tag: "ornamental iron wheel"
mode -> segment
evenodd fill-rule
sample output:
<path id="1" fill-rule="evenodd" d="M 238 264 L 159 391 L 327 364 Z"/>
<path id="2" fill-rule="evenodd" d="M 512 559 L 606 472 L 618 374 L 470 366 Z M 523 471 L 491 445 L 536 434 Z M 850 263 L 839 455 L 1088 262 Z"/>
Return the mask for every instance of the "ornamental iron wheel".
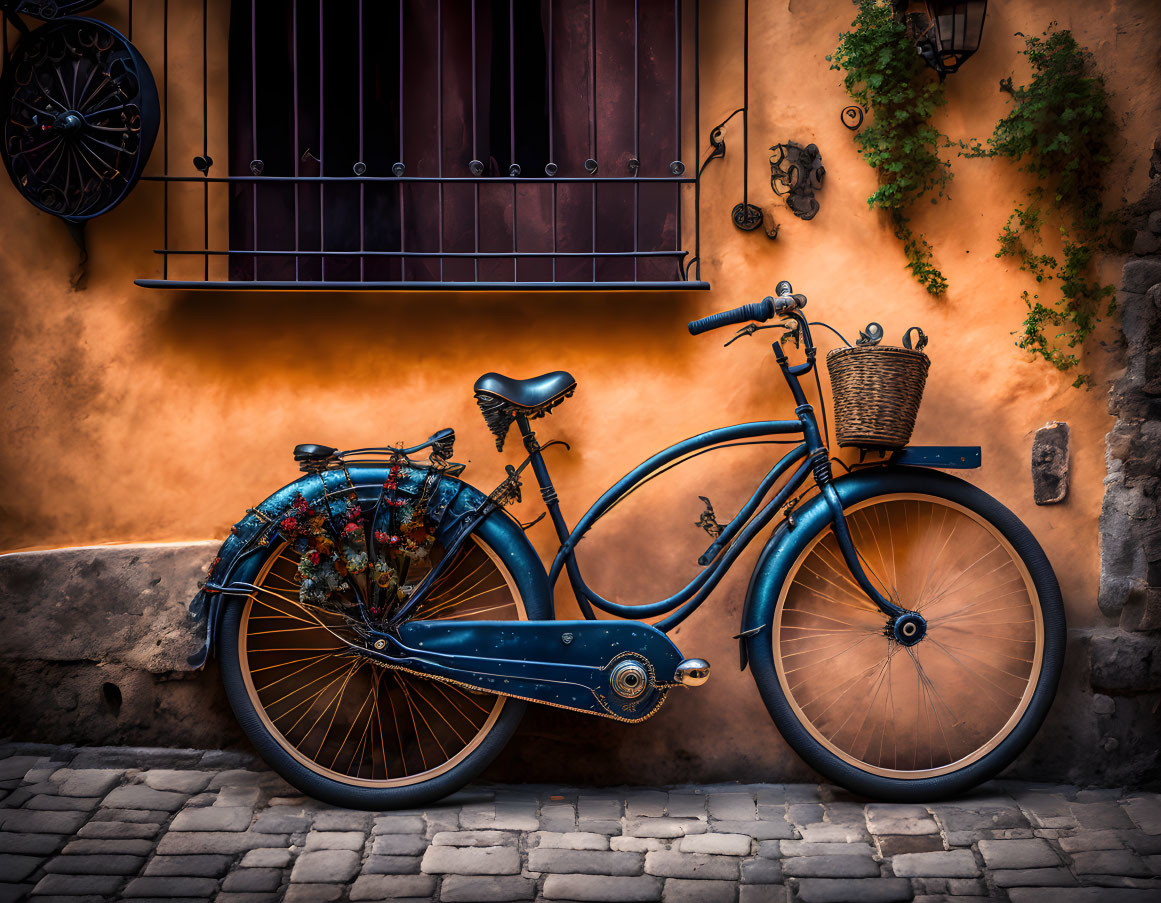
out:
<path id="1" fill-rule="evenodd" d="M 866 571 L 879 590 L 897 604 L 926 618 L 927 635 L 914 646 L 904 646 L 884 634 L 884 616 L 851 579 L 832 531 L 821 533 L 802 551 L 782 591 L 773 623 L 772 643 L 778 683 L 797 720 L 821 746 L 849 766 L 880 777 L 910 780 L 931 778 L 963 770 L 995 749 L 1018 725 L 1037 688 L 1045 649 L 1045 624 L 1035 584 L 1024 561 L 998 529 L 974 511 L 950 500 L 919 493 L 895 493 L 871 498 L 846 510 L 847 522 Z"/>
<path id="2" fill-rule="evenodd" d="M 372 788 L 402 787 L 432 780 L 465 760 L 488 737 L 511 700 L 375 663 L 350 651 L 346 641 L 356 641 L 358 625 L 334 610 L 299 601 L 299 559 L 285 542 L 271 553 L 243 607 L 237 638 L 237 656 L 248 701 L 262 728 L 295 762 L 321 778 L 351 787 Z M 514 581 L 497 556 L 475 536 L 455 553 L 456 557 L 412 618 L 420 620 L 523 620 L 528 617 Z M 405 579 L 416 585 L 443 554 L 437 543 L 427 559 L 413 561 Z"/>
<path id="3" fill-rule="evenodd" d="M 0 4 L 0 9 L 10 16 L 16 16 L 25 15 L 44 20 L 50 20 L 74 15 L 95 7 L 100 4 L 103 0 L 3 0 Z"/>
<path id="4" fill-rule="evenodd" d="M 6 169 L 20 193 L 38 208 L 72 222 L 82 222 L 105 213 L 122 201 L 139 179 L 150 154 L 160 121 L 160 106 L 152 73 L 138 52 L 119 32 L 98 21 L 86 18 L 62 18 L 37 28 L 20 41 L 6 64 L 0 89 L 6 109 L 2 153 Z"/>

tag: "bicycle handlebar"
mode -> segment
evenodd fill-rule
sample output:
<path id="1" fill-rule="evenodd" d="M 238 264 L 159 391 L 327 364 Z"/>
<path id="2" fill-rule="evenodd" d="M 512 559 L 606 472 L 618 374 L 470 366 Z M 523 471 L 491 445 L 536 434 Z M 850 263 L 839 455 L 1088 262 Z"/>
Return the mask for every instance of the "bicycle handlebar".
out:
<path id="1" fill-rule="evenodd" d="M 785 286 L 786 291 L 776 297 L 768 296 L 761 301 L 740 306 L 731 310 L 723 311 L 689 323 L 688 328 L 691 335 L 696 335 L 721 327 L 755 321 L 763 322 L 776 315 L 785 316 L 806 306 L 807 300 L 806 295 L 790 293 L 790 283 L 779 283 L 779 289 Z"/>

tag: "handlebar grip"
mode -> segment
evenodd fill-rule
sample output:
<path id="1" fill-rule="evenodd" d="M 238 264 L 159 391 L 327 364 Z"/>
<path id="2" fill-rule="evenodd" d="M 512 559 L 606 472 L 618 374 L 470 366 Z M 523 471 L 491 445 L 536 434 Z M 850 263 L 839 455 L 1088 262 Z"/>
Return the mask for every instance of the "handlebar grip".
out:
<path id="1" fill-rule="evenodd" d="M 767 297 L 761 301 L 744 305 L 731 310 L 723 311 L 689 323 L 688 328 L 691 335 L 697 335 L 715 329 L 726 326 L 748 322 L 752 320 L 764 321 L 775 315 L 776 303 L 772 297 Z"/>

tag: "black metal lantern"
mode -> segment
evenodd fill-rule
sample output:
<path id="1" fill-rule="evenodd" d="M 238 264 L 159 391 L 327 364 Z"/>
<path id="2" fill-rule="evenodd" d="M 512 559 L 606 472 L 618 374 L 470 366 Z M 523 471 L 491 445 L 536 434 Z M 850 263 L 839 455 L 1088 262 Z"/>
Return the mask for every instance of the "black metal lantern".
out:
<path id="1" fill-rule="evenodd" d="M 927 0 L 927 19 L 921 25 L 922 15 L 912 19 L 920 54 L 928 64 L 939 73 L 941 79 L 948 73 L 956 71 L 979 47 L 987 6 L 987 0 Z"/>

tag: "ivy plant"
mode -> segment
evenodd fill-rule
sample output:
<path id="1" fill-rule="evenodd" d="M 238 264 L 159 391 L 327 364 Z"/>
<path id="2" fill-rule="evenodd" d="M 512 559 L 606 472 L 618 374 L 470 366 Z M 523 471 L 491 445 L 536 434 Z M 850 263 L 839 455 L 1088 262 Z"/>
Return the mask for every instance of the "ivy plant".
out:
<path id="1" fill-rule="evenodd" d="M 946 103 L 943 86 L 923 62 L 906 25 L 897 19 L 892 3 L 881 0 L 861 0 L 852 31 L 842 33 L 836 51 L 827 58 L 834 70 L 844 71 L 844 85 L 849 95 L 869 112 L 869 121 L 855 137 L 859 151 L 878 174 L 878 188 L 868 199 L 869 206 L 885 211 L 904 249 L 912 275 L 934 296 L 945 293 L 947 281 L 935 264 L 931 244 L 910 228 L 907 213 L 919 199 L 930 195 L 932 204 L 943 194 L 952 176 L 949 163 L 940 157 L 940 150 L 950 145 L 947 137 L 929 122 L 936 108 Z"/>
<path id="2" fill-rule="evenodd" d="M 1091 58 L 1068 30 L 1055 30 L 1055 22 L 1041 35 L 1025 37 L 1024 54 L 1032 72 L 1027 85 L 1014 86 L 1011 78 L 1002 80 L 999 87 L 1011 96 L 1011 110 L 997 125 L 985 144 L 976 143 L 965 148 L 965 157 L 1006 157 L 1034 179 L 1023 201 L 1017 205 L 1000 232 L 998 258 L 1012 258 L 1041 285 L 1055 282 L 1060 297 L 1042 300 L 1039 292 L 1022 294 L 1028 311 L 1016 344 L 1062 371 L 1072 371 L 1081 364 L 1077 351 L 1099 322 L 1102 308 L 1110 315 L 1115 308 L 1114 285 L 1102 285 L 1095 275 L 1096 254 L 1107 247 L 1110 222 L 1103 209 L 1104 173 L 1112 158 L 1111 143 L 1114 126 L 1102 77 L 1094 70 Z M 1045 240 L 1055 232 L 1059 233 L 1059 252 Z M 1073 385 L 1089 385 L 1090 375 L 1080 374 Z"/>

